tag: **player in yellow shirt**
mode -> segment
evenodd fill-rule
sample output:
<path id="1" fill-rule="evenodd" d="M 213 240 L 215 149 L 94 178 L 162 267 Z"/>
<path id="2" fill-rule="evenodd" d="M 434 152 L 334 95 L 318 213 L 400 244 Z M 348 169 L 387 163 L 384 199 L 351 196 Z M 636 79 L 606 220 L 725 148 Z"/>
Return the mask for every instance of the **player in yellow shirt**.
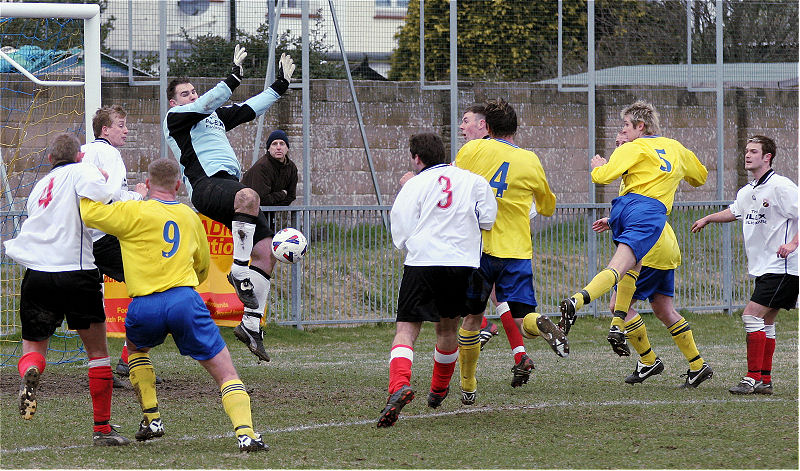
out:
<path id="1" fill-rule="evenodd" d="M 637 281 L 633 300 L 649 300 L 654 314 L 665 326 L 671 334 L 674 341 L 689 363 L 683 388 L 695 388 L 704 381 L 711 378 L 713 374 L 712 368 L 704 361 L 697 348 L 690 325 L 675 309 L 673 304 L 674 290 L 674 271 L 681 263 L 681 252 L 673 228 L 667 222 L 657 242 L 642 260 L 642 269 Z M 616 323 L 611 326 L 608 338 L 615 352 L 621 356 L 627 356 L 631 354 L 626 342 L 627 337 L 641 358 L 637 362 L 636 370 L 624 380 L 630 384 L 640 383 L 651 376 L 659 374 L 665 369 L 663 363 L 651 348 L 645 324 L 640 315 L 631 307 L 625 312 L 616 309 L 616 291 L 611 297 L 610 308 L 614 316 L 624 322 L 622 331 Z M 598 233 L 609 230 L 608 217 L 595 221 L 592 227 Z M 621 133 L 617 135 L 617 147 L 625 142 L 625 137 Z M 620 193 L 624 193 L 624 187 L 620 187 Z"/>
<path id="2" fill-rule="evenodd" d="M 622 110 L 621 115 L 624 123 L 622 133 L 627 141 L 613 152 L 608 161 L 597 154 L 591 161 L 592 169 L 592 181 L 597 184 L 608 184 L 622 176 L 621 196 L 613 199 L 609 222 L 617 249 L 605 269 L 601 271 L 582 289 L 560 303 L 562 317 L 558 324 L 566 334 L 575 321 L 577 310 L 617 286 L 616 309 L 623 312 L 628 311 L 642 265 L 642 258 L 649 252 L 661 235 L 668 215 L 671 211 L 676 189 L 682 179 L 694 186 L 705 184 L 708 172 L 694 153 L 675 140 L 660 136 L 659 116 L 653 105 L 643 101 L 638 101 Z M 625 323 L 616 316 L 613 321 L 618 326 Z"/>
<path id="3" fill-rule="evenodd" d="M 459 167 L 483 176 L 494 190 L 498 206 L 496 223 L 490 231 L 483 231 L 483 251 L 479 272 L 485 281 L 482 292 L 468 293 L 468 297 L 474 304 L 472 313 L 483 313 L 493 285 L 498 303 L 507 302 L 511 311 L 502 315 L 501 319 L 515 357 L 511 387 L 521 386 L 526 383 L 534 366 L 524 349 L 523 330 L 523 318 L 531 313 L 532 320 L 524 331 L 526 336 L 541 335 L 559 356 L 567 356 L 569 350 L 564 334 L 546 317 L 535 313 L 536 302 L 532 275 L 530 221 L 531 206 L 535 203 L 536 211 L 544 216 L 552 216 L 556 199 L 550 188 L 540 161 L 535 153 L 520 148 L 512 142 L 517 129 L 517 117 L 513 107 L 503 100 L 499 99 L 486 102 L 485 117 L 491 139 L 475 139 L 468 142 L 458 151 L 455 164 Z M 462 403 L 469 404 L 474 402 L 477 383 L 475 373 L 479 350 L 479 331 L 464 325 L 459 332 L 459 356 L 461 371 Z"/>
<path id="4" fill-rule="evenodd" d="M 86 225 L 116 236 L 120 242 L 128 294 L 132 297 L 125 320 L 126 340 L 129 350 L 130 379 L 139 399 L 144 417 L 135 436 L 138 441 L 164 436 L 164 431 L 156 395 L 154 370 L 148 353 L 151 348 L 163 343 L 167 334 L 171 334 L 181 354 L 191 356 L 207 370 L 220 387 L 223 406 L 232 423 L 240 451 L 267 451 L 267 446 L 253 429 L 249 396 L 233 365 L 230 354 L 204 302 L 194 288 L 207 277 L 210 257 L 206 233 L 199 218 L 188 206 L 178 203 L 175 198 L 180 185 L 180 169 L 173 159 L 158 159 L 148 166 L 149 177 L 146 182 L 150 199 L 146 201 L 128 200 L 105 205 L 86 199 L 81 199 L 81 215 Z"/>

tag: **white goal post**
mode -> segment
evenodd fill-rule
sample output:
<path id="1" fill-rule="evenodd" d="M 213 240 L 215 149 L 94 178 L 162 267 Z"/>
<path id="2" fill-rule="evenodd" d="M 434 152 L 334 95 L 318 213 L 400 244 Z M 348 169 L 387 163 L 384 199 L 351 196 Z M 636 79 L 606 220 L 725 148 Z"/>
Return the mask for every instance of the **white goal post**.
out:
<path id="1" fill-rule="evenodd" d="M 100 11 L 98 4 L 21 3 L 12 3 L 0 1 L 0 17 L 17 18 L 59 18 L 84 19 L 84 81 L 41 81 L 6 54 L 0 51 L 0 60 L 6 60 L 14 67 L 29 79 L 37 84 L 49 86 L 84 86 L 85 113 L 84 117 L 85 121 L 86 142 L 91 142 L 94 138 L 92 127 L 92 118 L 95 111 L 101 107 Z"/>

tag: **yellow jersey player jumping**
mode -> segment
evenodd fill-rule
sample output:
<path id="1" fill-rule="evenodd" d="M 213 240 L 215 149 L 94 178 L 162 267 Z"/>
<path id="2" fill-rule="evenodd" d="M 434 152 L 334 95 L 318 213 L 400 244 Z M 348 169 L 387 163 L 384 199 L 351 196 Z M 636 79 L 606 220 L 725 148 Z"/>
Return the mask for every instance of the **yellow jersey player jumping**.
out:
<path id="1" fill-rule="evenodd" d="M 627 141 L 613 152 L 608 161 L 597 154 L 591 161 L 592 169 L 592 181 L 597 184 L 608 184 L 622 176 L 621 195 L 613 200 L 610 217 L 608 222 L 617 248 L 606 268 L 598 273 L 585 287 L 560 303 L 562 317 L 558 325 L 567 333 L 575 321 L 577 310 L 617 286 L 616 311 L 628 312 L 642 265 L 642 260 L 661 236 L 667 215 L 671 212 L 675 190 L 682 179 L 694 186 L 705 184 L 708 172 L 693 152 L 687 149 L 678 141 L 660 136 L 659 116 L 653 105 L 643 101 L 638 101 L 622 110 L 621 114 L 624 124 L 621 132 Z M 619 327 L 625 328 L 622 319 L 615 317 L 613 322 Z"/>

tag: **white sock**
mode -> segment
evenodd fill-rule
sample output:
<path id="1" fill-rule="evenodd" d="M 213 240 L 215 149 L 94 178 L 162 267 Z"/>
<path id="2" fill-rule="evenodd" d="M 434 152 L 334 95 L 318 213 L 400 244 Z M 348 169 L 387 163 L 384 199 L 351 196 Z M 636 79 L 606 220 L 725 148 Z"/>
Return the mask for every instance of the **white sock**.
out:
<path id="1" fill-rule="evenodd" d="M 242 323 L 249 329 L 257 332 L 260 327 L 260 320 L 265 312 L 266 304 L 271 283 L 263 274 L 256 270 L 248 269 L 246 276 L 250 279 L 254 289 L 254 293 L 258 302 L 258 307 L 255 309 L 244 308 L 244 313 Z"/>
<path id="2" fill-rule="evenodd" d="M 246 278 L 249 270 L 247 265 L 250 259 L 253 246 L 253 238 L 255 230 L 255 224 L 234 220 L 232 223 L 233 257 L 233 262 L 231 270 L 235 278 L 240 279 Z"/>
<path id="3" fill-rule="evenodd" d="M 261 318 L 254 315 L 256 313 L 245 312 L 242 317 L 242 323 L 244 327 L 251 331 L 256 332 L 260 332 L 260 320 Z"/>

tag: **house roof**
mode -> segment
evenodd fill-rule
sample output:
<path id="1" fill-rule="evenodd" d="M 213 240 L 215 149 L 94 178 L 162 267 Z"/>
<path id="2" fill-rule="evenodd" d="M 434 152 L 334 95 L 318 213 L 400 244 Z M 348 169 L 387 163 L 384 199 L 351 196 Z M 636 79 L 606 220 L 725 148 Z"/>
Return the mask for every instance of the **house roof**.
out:
<path id="1" fill-rule="evenodd" d="M 794 89 L 798 88 L 798 63 L 724 63 L 722 68 L 724 87 Z M 620 66 L 595 71 L 596 86 L 634 85 L 688 87 L 688 64 L 666 64 L 658 65 Z M 716 64 L 691 64 L 692 87 L 714 87 L 716 82 Z M 561 84 L 568 86 L 586 86 L 588 82 L 588 73 L 582 73 L 562 77 Z M 538 82 L 540 84 L 557 84 L 558 80 L 554 78 Z"/>

